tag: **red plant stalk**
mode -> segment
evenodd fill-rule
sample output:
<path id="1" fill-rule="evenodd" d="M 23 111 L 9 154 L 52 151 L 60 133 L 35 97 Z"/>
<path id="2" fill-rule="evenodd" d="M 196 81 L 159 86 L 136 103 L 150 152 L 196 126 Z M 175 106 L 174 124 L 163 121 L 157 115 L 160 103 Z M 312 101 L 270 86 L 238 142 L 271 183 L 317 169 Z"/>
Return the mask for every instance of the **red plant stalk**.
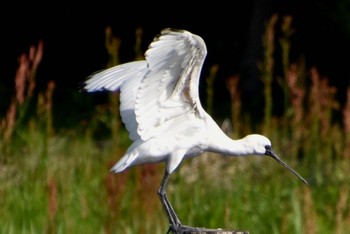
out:
<path id="1" fill-rule="evenodd" d="M 305 90 L 301 87 L 298 84 L 298 68 L 296 64 L 292 64 L 288 70 L 286 74 L 286 76 L 287 84 L 290 90 L 290 96 L 291 100 L 290 100 L 293 111 L 293 115 L 292 124 L 293 126 L 300 125 L 302 121 L 304 114 L 303 107 L 303 103 L 305 94 Z"/>
<path id="2" fill-rule="evenodd" d="M 350 87 L 348 87 L 347 92 L 347 100 L 345 106 L 343 110 L 343 120 L 345 136 L 345 141 L 344 158 L 350 158 Z"/>
<path id="3" fill-rule="evenodd" d="M 21 110 L 17 108 L 24 105 L 27 99 L 31 97 L 35 88 L 35 79 L 36 71 L 39 65 L 43 55 L 43 42 L 39 40 L 38 47 L 30 46 L 29 55 L 23 54 L 18 58 L 19 65 L 16 72 L 15 79 L 15 94 L 12 100 L 8 110 L 5 118 L 1 120 L 0 130 L 3 134 L 3 138 L 5 142 L 8 142 L 11 138 L 13 134 L 15 126 L 17 115 L 17 111 Z"/>
<path id="4" fill-rule="evenodd" d="M 234 126 L 233 133 L 235 137 L 239 137 L 239 133 L 241 128 L 240 123 L 241 100 L 240 96 L 240 92 L 238 87 L 240 78 L 239 75 L 234 75 L 227 78 L 226 86 L 230 94 L 231 100 L 231 110 L 232 126 Z"/>
<path id="5" fill-rule="evenodd" d="M 311 94 L 311 98 L 312 104 L 311 109 L 311 113 L 315 114 L 317 119 L 320 123 L 321 135 L 325 137 L 330 127 L 332 110 L 337 110 L 339 107 L 339 103 L 335 100 L 336 88 L 331 86 L 329 86 L 327 78 L 321 78 L 319 73 L 316 68 L 312 68 L 310 72 L 311 72 L 312 87 Z"/>

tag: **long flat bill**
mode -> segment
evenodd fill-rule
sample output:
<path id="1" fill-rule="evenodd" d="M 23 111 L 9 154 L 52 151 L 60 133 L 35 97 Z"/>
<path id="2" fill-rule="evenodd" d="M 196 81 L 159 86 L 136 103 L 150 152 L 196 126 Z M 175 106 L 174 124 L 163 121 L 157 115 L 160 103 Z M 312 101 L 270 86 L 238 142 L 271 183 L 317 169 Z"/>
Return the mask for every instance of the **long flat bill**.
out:
<path id="1" fill-rule="evenodd" d="M 300 175 L 293 169 L 287 164 L 283 161 L 272 151 L 270 151 L 268 155 L 270 156 L 290 171 L 295 175 L 302 181 L 306 184 L 308 184 L 308 182 Z"/>

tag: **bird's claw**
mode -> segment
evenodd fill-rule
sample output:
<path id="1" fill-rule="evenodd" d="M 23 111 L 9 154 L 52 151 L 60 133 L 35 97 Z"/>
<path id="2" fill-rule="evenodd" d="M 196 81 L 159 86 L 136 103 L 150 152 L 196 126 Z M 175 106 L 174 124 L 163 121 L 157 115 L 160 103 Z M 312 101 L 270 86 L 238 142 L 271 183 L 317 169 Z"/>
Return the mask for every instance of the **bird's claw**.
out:
<path id="1" fill-rule="evenodd" d="M 178 224 L 170 224 L 167 233 L 168 234 L 171 232 L 175 234 L 179 234 L 195 232 L 198 231 L 203 230 L 203 228 L 194 227 L 183 225 L 180 223 Z"/>

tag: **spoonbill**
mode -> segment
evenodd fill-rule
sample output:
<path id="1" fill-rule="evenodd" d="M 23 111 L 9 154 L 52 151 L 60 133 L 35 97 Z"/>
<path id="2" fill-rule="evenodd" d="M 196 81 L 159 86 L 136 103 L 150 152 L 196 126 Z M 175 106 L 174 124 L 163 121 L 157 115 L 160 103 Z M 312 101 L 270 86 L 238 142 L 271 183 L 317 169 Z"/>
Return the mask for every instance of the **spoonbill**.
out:
<path id="1" fill-rule="evenodd" d="M 270 156 L 293 173 L 307 185 L 307 181 L 277 156 L 272 149 L 270 140 L 265 136 L 257 134 L 252 134 L 240 139 L 233 140 L 225 134 L 209 114 L 203 109 L 199 97 L 198 88 L 201 70 L 207 53 L 205 42 L 201 37 L 185 30 L 165 28 L 154 38 L 145 54 L 145 60 L 129 62 L 106 69 L 91 75 L 84 83 L 83 90 L 90 92 L 107 90 L 108 91 L 120 91 L 120 113 L 130 138 L 133 142 L 121 159 L 111 168 L 111 172 L 119 173 L 124 171 L 128 168 L 139 164 L 165 162 L 165 172 L 158 191 L 159 196 L 169 222 L 169 231 L 188 230 L 192 228 L 182 224 L 167 197 L 166 188 L 169 177 L 179 166 L 184 159 L 197 156 L 205 152 L 212 152 L 234 156 L 242 156 L 255 155 Z"/>

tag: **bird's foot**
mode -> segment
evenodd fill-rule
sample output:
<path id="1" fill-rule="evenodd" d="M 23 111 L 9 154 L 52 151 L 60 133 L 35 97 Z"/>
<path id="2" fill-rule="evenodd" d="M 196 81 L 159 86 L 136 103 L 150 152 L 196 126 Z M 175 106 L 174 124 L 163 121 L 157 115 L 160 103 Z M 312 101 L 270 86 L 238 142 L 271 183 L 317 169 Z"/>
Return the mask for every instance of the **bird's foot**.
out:
<path id="1" fill-rule="evenodd" d="M 168 234 L 172 232 L 174 234 L 181 234 L 186 233 L 197 232 L 205 229 L 202 228 L 194 227 L 183 225 L 180 223 L 178 224 L 170 224 L 167 234 Z"/>

